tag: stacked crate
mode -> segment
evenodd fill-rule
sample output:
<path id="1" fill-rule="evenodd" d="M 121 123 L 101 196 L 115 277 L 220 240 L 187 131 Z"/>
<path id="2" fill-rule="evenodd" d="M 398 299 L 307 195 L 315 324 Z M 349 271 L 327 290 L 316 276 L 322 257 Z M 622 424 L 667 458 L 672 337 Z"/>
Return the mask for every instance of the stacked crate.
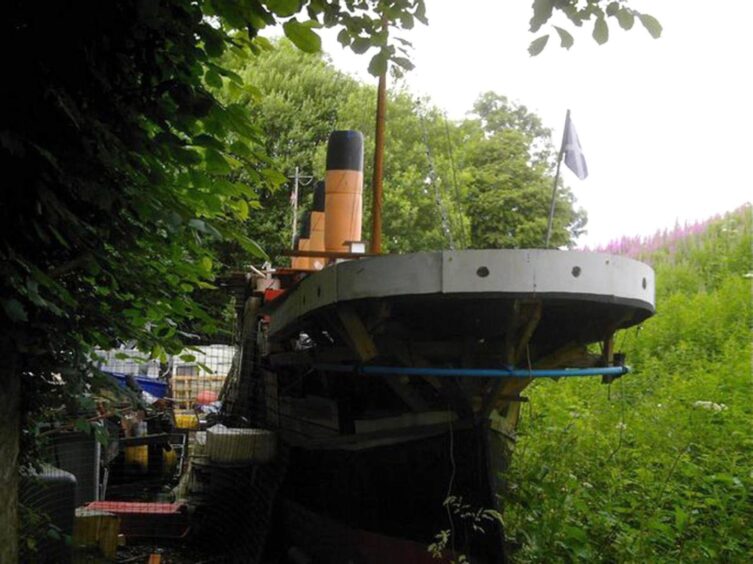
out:
<path id="1" fill-rule="evenodd" d="M 196 398 L 199 392 L 206 390 L 214 391 L 219 395 L 221 389 L 226 378 L 226 375 L 206 374 L 180 374 L 181 370 L 176 370 L 176 374 L 172 378 L 172 395 L 177 409 L 188 410 L 196 403 Z"/>
<path id="2" fill-rule="evenodd" d="M 214 392 L 219 395 L 228 373 L 231 368 L 234 351 L 233 347 L 222 345 L 198 346 L 186 351 L 182 354 L 173 358 L 172 374 L 171 378 L 172 392 L 171 396 L 175 401 L 175 408 L 184 410 L 191 409 L 196 402 L 198 393 L 205 390 Z M 188 354 L 196 360 L 189 362 L 183 360 Z"/>

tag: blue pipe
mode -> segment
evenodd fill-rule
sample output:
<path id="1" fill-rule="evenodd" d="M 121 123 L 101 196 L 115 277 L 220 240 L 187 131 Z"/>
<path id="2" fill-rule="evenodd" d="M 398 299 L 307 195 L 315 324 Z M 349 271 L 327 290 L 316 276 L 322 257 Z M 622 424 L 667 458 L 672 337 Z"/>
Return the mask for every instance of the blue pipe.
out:
<path id="1" fill-rule="evenodd" d="M 630 372 L 630 367 L 623 366 L 571 369 L 505 369 L 444 368 L 424 367 L 400 367 L 361 365 L 315 364 L 314 369 L 333 372 L 354 373 L 369 375 L 373 374 L 390 375 L 461 377 L 484 377 L 499 378 L 503 377 L 524 378 L 553 377 L 551 378 L 565 377 L 607 375 L 619 376 Z"/>

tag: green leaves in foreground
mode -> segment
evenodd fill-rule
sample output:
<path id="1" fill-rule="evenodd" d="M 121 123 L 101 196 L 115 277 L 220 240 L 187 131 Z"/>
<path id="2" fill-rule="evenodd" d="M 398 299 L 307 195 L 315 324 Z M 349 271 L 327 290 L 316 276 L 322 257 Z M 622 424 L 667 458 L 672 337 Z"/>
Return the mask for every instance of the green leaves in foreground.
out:
<path id="1" fill-rule="evenodd" d="M 596 19 L 594 26 L 592 35 L 595 41 L 600 45 L 601 45 L 607 42 L 609 38 L 609 29 L 607 24 L 604 18 L 601 17 Z"/>
<path id="2" fill-rule="evenodd" d="M 529 46 L 528 51 L 531 56 L 535 56 L 541 53 L 547 44 L 549 39 L 549 35 L 545 35 L 538 38 L 531 42 Z"/>
<path id="3" fill-rule="evenodd" d="M 560 38 L 561 46 L 563 48 L 568 49 L 573 46 L 574 40 L 571 34 L 562 28 L 557 26 L 553 26 Z"/>
<path id="4" fill-rule="evenodd" d="M 377 54 L 373 56 L 369 64 L 368 69 L 369 73 L 374 76 L 379 76 L 386 72 L 387 67 L 389 59 L 389 54 L 384 50 L 380 50 Z"/>
<path id="5" fill-rule="evenodd" d="M 576 27 L 581 27 L 584 23 L 594 21 L 591 36 L 600 46 L 608 41 L 610 33 L 608 19 L 612 18 L 616 19 L 620 27 L 625 30 L 631 30 L 636 17 L 653 38 L 660 38 L 663 28 L 656 18 L 628 7 L 627 2 L 620 2 L 613 0 L 597 0 L 586 3 L 579 3 L 573 0 L 562 2 L 556 2 L 552 0 L 535 0 L 533 6 L 533 15 L 530 21 L 530 32 L 536 32 L 549 22 L 556 10 L 562 14 Z M 532 57 L 541 53 L 547 44 L 549 33 L 534 39 L 529 46 L 528 50 Z M 557 26 L 552 26 L 560 37 L 560 46 L 568 50 L 574 43 L 572 35 L 561 27 Z"/>
<path id="6" fill-rule="evenodd" d="M 313 31 L 312 27 L 317 24 L 311 22 L 301 23 L 294 19 L 283 23 L 284 34 L 300 49 L 305 52 L 312 53 L 317 52 L 321 50 L 321 39 L 317 33 Z"/>
<path id="7" fill-rule="evenodd" d="M 644 27 L 649 33 L 655 39 L 660 37 L 663 29 L 661 25 L 656 18 L 647 14 L 638 14 L 639 19 Z"/>

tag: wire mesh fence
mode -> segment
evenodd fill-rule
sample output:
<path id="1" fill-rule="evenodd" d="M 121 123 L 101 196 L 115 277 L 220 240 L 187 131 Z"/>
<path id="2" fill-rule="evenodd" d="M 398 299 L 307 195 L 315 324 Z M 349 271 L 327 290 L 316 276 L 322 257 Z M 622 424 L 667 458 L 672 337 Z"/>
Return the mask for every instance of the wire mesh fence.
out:
<path id="1" fill-rule="evenodd" d="M 248 383 L 241 390 L 239 372 L 243 351 L 237 337 L 229 342 L 196 344 L 156 360 L 132 347 L 96 351 L 98 379 L 92 380 L 90 411 L 47 431 L 42 465 L 25 473 L 19 498 L 25 513 L 23 537 L 29 540 L 28 561 L 41 563 L 92 562 L 260 562 L 276 492 L 283 478 L 274 433 L 254 426 L 250 413 L 257 407 Z M 229 419 L 222 400 L 229 397 L 235 416 Z M 250 342 L 244 354 L 255 360 L 256 342 Z M 255 370 L 255 362 L 248 363 L 246 369 Z"/>

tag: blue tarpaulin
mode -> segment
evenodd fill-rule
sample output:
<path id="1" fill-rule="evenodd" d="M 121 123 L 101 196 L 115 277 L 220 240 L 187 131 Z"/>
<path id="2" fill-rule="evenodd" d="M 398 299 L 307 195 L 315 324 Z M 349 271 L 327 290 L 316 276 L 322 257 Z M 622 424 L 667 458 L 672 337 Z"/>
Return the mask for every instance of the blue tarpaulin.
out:
<path id="1" fill-rule="evenodd" d="M 165 397 L 167 393 L 167 383 L 158 379 L 132 375 L 133 377 L 141 389 L 146 392 L 157 398 Z M 104 371 L 107 374 L 116 379 L 121 387 L 125 387 L 127 374 L 123 373 Z"/>

